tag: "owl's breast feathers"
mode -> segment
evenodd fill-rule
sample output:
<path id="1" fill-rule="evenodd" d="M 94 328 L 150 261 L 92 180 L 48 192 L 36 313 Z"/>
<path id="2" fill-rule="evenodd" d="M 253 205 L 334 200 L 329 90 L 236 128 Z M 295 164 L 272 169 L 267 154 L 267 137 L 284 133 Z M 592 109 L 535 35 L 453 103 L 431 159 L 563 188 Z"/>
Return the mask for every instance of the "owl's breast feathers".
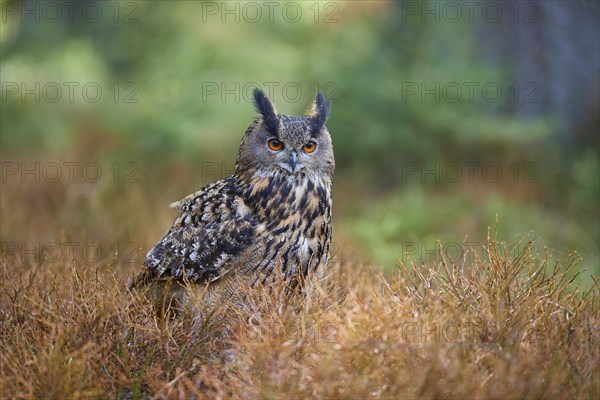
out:
<path id="1" fill-rule="evenodd" d="M 159 242 L 150 250 L 144 263 L 146 278 L 164 278 L 171 277 L 197 282 L 215 281 L 231 272 L 273 270 L 278 264 L 287 275 L 296 274 L 300 271 L 304 274 L 326 262 L 331 234 L 331 199 L 329 195 L 329 182 L 301 177 L 292 177 L 280 174 L 265 176 L 257 174 L 244 178 L 233 176 L 206 186 L 171 206 L 180 211 L 171 228 Z"/>

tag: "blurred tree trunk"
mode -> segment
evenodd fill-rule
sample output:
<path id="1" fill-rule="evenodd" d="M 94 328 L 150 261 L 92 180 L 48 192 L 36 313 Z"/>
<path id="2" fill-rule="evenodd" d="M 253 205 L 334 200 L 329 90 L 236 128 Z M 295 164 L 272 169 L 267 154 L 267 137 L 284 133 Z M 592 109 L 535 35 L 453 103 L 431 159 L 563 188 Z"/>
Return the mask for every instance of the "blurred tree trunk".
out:
<path id="1" fill-rule="evenodd" d="M 475 32 L 480 54 L 492 63 L 505 66 L 509 71 L 509 82 L 516 83 L 517 97 L 505 96 L 510 103 L 504 105 L 510 113 L 523 118 L 549 115 L 558 119 L 557 134 L 565 139 L 574 140 L 583 145 L 598 145 L 599 129 L 598 125 L 600 101 L 600 22 L 599 3 L 595 1 L 536 1 L 493 2 L 495 6 L 501 6 L 502 16 L 498 22 L 492 22 L 478 15 Z"/>

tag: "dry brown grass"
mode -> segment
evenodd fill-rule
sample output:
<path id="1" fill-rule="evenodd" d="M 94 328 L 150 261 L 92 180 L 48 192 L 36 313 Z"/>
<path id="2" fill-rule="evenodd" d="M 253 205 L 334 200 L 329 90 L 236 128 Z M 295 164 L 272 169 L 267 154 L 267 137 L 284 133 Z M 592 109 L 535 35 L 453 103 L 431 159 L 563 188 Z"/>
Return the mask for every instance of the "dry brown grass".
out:
<path id="1" fill-rule="evenodd" d="M 226 328 L 215 323 L 202 324 L 187 313 L 163 322 L 157 319 L 149 302 L 125 290 L 125 274 L 75 264 L 25 269 L 2 261 L 0 290 L 1 398 L 359 398 L 598 398 L 600 391 L 599 281 L 589 293 L 580 293 L 566 277 L 576 260 L 575 256 L 553 264 L 527 246 L 515 255 L 502 244 L 490 239 L 486 253 L 466 265 L 451 265 L 442 258 L 438 265 L 399 268 L 394 277 L 386 279 L 375 270 L 348 261 L 332 265 L 328 279 L 309 289 L 306 296 L 286 300 L 278 291 L 251 293 L 248 310 L 228 311 Z"/>

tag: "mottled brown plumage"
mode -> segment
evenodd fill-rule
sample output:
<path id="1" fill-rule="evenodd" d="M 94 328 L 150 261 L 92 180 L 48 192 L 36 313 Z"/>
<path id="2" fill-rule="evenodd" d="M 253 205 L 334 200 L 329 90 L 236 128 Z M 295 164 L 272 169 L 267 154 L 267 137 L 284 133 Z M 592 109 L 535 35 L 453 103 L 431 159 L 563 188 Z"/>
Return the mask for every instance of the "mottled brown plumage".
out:
<path id="1" fill-rule="evenodd" d="M 263 92 L 257 89 L 254 93 L 256 107 L 260 115 L 247 130 L 240 144 L 234 175 L 210 184 L 172 205 L 179 213 L 169 231 L 148 253 L 143 272 L 136 281 L 137 286 L 144 283 L 184 282 L 194 284 L 204 292 L 205 301 L 211 305 L 235 295 L 242 281 L 253 285 L 257 283 L 271 283 L 293 286 L 308 276 L 321 276 L 328 261 L 331 238 L 331 187 L 334 164 L 332 145 L 329 133 L 324 124 L 328 114 L 328 105 L 322 95 L 318 93 L 309 116 L 290 116 L 277 114 L 274 106 Z"/>

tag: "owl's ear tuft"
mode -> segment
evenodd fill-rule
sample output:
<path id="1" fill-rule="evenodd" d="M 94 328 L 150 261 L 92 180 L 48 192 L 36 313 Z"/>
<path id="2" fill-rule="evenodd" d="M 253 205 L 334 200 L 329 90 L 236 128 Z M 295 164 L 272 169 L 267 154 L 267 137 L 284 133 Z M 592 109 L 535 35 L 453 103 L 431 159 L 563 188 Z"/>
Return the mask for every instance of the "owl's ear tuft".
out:
<path id="1" fill-rule="evenodd" d="M 313 134 L 317 134 L 321 129 L 324 125 L 329 116 L 331 109 L 331 100 L 325 98 L 321 92 L 317 92 L 314 102 L 309 110 L 310 123 Z"/>
<path id="2" fill-rule="evenodd" d="M 277 113 L 274 105 L 263 91 L 259 88 L 255 88 L 253 92 L 254 98 L 255 107 L 258 113 L 262 115 L 266 127 L 270 132 L 274 134 L 278 134 L 279 120 L 278 122 Z"/>

